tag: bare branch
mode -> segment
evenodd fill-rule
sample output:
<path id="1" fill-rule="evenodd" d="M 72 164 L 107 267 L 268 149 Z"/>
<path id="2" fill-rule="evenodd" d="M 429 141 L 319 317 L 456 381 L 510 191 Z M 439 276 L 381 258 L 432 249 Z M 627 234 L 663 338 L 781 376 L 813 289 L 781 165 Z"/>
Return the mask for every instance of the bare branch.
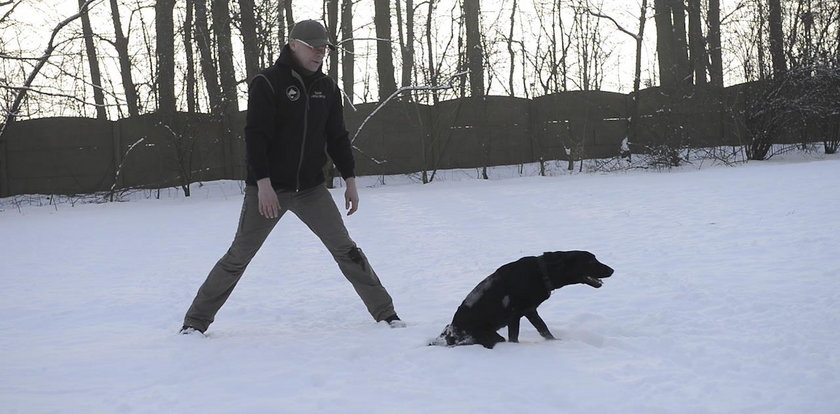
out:
<path id="1" fill-rule="evenodd" d="M 15 60 L 25 61 L 30 60 L 39 60 L 42 58 L 40 57 L 30 57 L 14 56 L 2 53 L 0 53 L 0 59 Z"/>
<path id="2" fill-rule="evenodd" d="M 454 89 L 455 87 L 454 83 L 456 78 L 466 75 L 469 71 L 462 71 L 451 76 L 447 85 L 417 86 L 408 86 L 400 88 L 393 93 L 384 101 L 380 103 L 362 123 L 351 140 L 351 143 L 354 142 L 365 125 L 374 115 L 392 99 L 396 96 L 407 91 L 433 91 L 449 89 Z"/>
<path id="3" fill-rule="evenodd" d="M 86 101 L 73 95 L 71 95 L 60 93 L 47 92 L 37 88 L 31 86 L 27 87 L 19 87 L 3 85 L 0 85 L 0 89 L 16 90 L 20 93 L 29 93 L 29 92 L 38 94 L 43 95 L 55 97 L 68 98 L 87 105 L 94 106 L 102 106 L 106 107 L 111 106 L 118 106 L 116 105 L 98 105 L 98 104 Z"/>
<path id="4" fill-rule="evenodd" d="M 639 40 L 638 35 L 631 32 L 623 28 L 613 17 L 603 14 L 599 12 L 593 12 L 587 5 L 586 11 L 591 15 L 599 18 L 603 18 L 611 21 L 616 27 L 620 31 L 628 35 L 637 40 Z"/>
<path id="5" fill-rule="evenodd" d="M 123 155 L 115 174 L 114 181 L 110 189 L 111 196 L 113 196 L 116 186 L 119 181 L 119 177 L 122 171 L 125 162 L 127 157 L 132 150 L 139 144 L 145 140 L 145 137 L 143 137 L 138 140 L 129 146 L 129 147 Z"/>
<path id="6" fill-rule="evenodd" d="M 80 7 L 78 12 L 58 24 L 53 30 L 46 48 L 42 56 L 29 75 L 24 84 L 22 89 L 19 89 L 16 97 L 12 105 L 9 109 L 6 115 L 3 123 L 0 127 L 0 135 L 1 137 L 9 123 L 15 119 L 28 89 L 32 84 L 35 78 L 52 54 L 55 48 L 54 41 L 60 30 L 75 20 L 82 16 L 82 14 L 89 11 L 89 7 L 95 0 L 87 0 Z"/>
<path id="7" fill-rule="evenodd" d="M 0 16 L 0 23 L 1 23 L 7 19 L 15 9 L 16 7 L 22 3 L 22 1 L 19 1 L 13 5 L 1 18 Z M 12 0 L 4 2 L 0 2 L 0 7 L 6 6 L 14 2 Z"/>

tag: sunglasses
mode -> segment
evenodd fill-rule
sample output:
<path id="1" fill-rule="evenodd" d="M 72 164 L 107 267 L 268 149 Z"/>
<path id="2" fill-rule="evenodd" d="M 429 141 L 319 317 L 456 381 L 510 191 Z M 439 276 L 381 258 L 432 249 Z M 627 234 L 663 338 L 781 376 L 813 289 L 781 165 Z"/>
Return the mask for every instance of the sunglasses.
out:
<path id="1" fill-rule="evenodd" d="M 322 53 L 326 53 L 329 47 L 328 45 L 324 45 L 316 47 L 311 45 L 304 41 L 299 39 L 293 39 L 296 41 L 314 50 Z"/>

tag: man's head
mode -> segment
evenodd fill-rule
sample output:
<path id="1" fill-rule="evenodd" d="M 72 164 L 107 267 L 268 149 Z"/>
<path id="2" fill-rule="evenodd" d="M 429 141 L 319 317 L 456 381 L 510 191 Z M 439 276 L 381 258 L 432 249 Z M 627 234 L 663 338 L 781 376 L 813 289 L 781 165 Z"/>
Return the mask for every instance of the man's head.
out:
<path id="1" fill-rule="evenodd" d="M 290 40 L 289 45 L 298 63 L 305 69 L 313 72 L 318 70 L 322 63 L 328 48 L 335 49 L 334 45 L 330 43 L 326 29 L 322 24 L 314 20 L 306 20 L 296 23 L 290 34 Z"/>

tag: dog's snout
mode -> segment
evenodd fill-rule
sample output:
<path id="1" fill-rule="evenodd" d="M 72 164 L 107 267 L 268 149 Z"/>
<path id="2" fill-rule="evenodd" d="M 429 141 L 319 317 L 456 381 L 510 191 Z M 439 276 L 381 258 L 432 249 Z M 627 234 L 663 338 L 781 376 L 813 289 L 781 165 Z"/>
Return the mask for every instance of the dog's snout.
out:
<path id="1" fill-rule="evenodd" d="M 609 277 L 614 273 L 614 269 L 607 265 L 601 263 L 601 270 L 602 272 L 600 277 L 605 278 L 605 277 Z"/>

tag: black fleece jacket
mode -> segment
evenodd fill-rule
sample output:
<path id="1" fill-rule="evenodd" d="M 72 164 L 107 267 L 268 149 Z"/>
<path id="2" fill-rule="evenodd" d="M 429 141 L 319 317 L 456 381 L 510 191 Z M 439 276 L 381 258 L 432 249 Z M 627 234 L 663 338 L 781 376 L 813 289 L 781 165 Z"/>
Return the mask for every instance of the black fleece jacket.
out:
<path id="1" fill-rule="evenodd" d="M 275 64 L 261 72 L 250 82 L 245 131 L 247 171 L 246 184 L 253 185 L 262 178 L 270 177 L 272 185 L 275 189 L 298 191 L 321 185 L 324 181 L 323 168 L 329 155 L 344 179 L 355 176 L 355 167 L 349 135 L 344 124 L 341 93 L 335 82 L 320 70 L 308 75 L 294 60 L 291 50 L 287 44 Z"/>

